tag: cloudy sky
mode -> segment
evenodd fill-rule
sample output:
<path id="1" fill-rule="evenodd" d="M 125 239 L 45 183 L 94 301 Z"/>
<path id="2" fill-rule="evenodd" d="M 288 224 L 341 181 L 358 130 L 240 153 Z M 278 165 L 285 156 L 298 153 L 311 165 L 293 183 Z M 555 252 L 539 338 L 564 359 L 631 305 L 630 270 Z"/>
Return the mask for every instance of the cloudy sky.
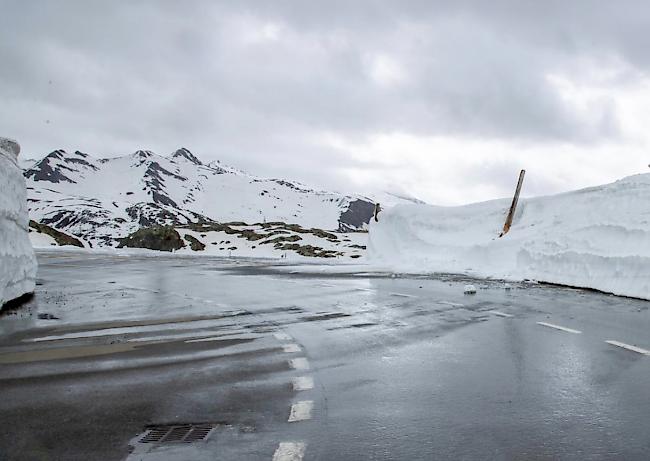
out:
<path id="1" fill-rule="evenodd" d="M 528 170 L 525 195 L 547 194 L 605 182 L 630 174 L 650 171 L 650 50 L 647 39 L 650 29 L 650 3 L 644 0 L 620 2 L 511 0 L 399 1 L 332 0 L 322 1 L 45 1 L 3 0 L 0 34 L 0 134 L 18 139 L 26 156 L 37 157 L 59 147 L 105 157 L 126 154 L 142 148 L 166 154 L 184 145 L 204 160 L 216 159 L 259 175 L 293 179 L 321 187 L 349 192 L 384 190 L 407 193 L 436 204 L 456 204 L 511 195 L 520 167 Z"/>

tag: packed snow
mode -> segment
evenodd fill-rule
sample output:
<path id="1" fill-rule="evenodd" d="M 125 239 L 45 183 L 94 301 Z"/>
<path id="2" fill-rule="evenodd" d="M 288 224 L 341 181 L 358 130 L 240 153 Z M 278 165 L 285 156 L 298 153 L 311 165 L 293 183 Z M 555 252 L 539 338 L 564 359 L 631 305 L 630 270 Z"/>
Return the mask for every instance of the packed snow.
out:
<path id="1" fill-rule="evenodd" d="M 41 248 L 47 248 L 53 246 L 58 246 L 58 245 L 55 239 L 49 235 L 42 233 L 37 232 L 30 229 L 29 236 L 32 247 L 36 249 Z"/>
<path id="2" fill-rule="evenodd" d="M 0 306 L 6 302 L 31 292 L 35 290 L 36 260 L 28 235 L 28 213 L 25 180 L 16 160 L 21 149 L 15 141 L 0 137 L 0 285 Z"/>
<path id="3" fill-rule="evenodd" d="M 466 274 L 474 276 L 518 280 L 528 279 L 577 287 L 591 288 L 619 295 L 650 299 L 650 174 L 639 174 L 606 185 L 555 195 L 520 200 L 511 231 L 499 239 L 511 201 L 506 199 L 455 207 L 441 207 L 425 205 L 399 205 L 380 214 L 379 222 L 370 222 L 368 261 L 379 267 L 395 271 L 420 273 L 441 272 Z"/>

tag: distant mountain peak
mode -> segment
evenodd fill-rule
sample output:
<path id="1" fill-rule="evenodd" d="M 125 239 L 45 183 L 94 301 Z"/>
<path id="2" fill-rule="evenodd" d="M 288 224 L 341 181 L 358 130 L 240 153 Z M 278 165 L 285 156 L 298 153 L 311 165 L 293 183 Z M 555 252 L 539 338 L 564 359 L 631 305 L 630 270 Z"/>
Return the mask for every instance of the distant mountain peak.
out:
<path id="1" fill-rule="evenodd" d="M 67 155 L 67 152 L 63 149 L 56 149 L 47 155 L 45 158 L 54 158 L 61 159 Z"/>
<path id="2" fill-rule="evenodd" d="M 136 152 L 131 155 L 134 157 L 140 158 L 144 159 L 153 157 L 155 155 L 153 151 L 147 150 L 137 150 Z"/>
<path id="3" fill-rule="evenodd" d="M 174 152 L 171 157 L 174 159 L 182 158 L 187 160 L 195 164 L 200 166 L 204 164 L 193 154 L 186 148 L 182 147 Z"/>
<path id="4" fill-rule="evenodd" d="M 61 164 L 65 161 L 67 153 L 62 149 L 58 149 L 51 152 L 30 169 L 24 172 L 24 177 L 33 179 L 35 181 L 44 181 L 54 183 L 64 182 L 73 183 L 75 182 L 62 172 Z M 66 167 L 65 169 L 70 169 Z"/>

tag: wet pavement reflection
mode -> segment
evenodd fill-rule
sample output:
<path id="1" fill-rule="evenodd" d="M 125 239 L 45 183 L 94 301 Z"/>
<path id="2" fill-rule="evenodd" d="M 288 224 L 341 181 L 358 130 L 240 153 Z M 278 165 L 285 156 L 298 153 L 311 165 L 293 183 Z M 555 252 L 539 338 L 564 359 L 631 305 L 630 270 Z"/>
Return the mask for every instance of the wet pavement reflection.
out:
<path id="1" fill-rule="evenodd" d="M 299 452 L 307 459 L 647 459 L 650 454 L 650 392 L 650 356 L 610 344 L 608 339 L 650 350 L 650 303 L 586 291 L 540 285 L 471 280 L 478 293 L 464 294 L 467 278 L 442 274 L 426 276 L 374 273 L 367 268 L 277 264 L 269 261 L 191 257 L 50 252 L 39 254 L 39 283 L 35 298 L 20 309 L 3 313 L 0 322 L 0 456 L 4 459 L 101 459 L 271 459 L 276 451 Z M 140 443 L 150 424 L 209 424 L 209 439 L 181 446 Z"/>

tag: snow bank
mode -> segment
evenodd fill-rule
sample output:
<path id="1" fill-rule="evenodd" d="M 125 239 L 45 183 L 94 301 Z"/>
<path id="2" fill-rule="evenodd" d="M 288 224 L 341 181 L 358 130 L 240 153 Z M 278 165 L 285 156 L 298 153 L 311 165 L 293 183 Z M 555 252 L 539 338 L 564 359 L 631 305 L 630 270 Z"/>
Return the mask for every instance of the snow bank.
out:
<path id="1" fill-rule="evenodd" d="M 414 272 L 447 272 L 517 280 L 530 279 L 579 287 L 592 288 L 621 295 L 650 299 L 650 173 L 625 178 L 614 183 L 557 195 L 520 200 L 512 228 L 506 236 L 498 238 L 510 205 L 510 199 L 492 201 L 457 207 L 438 207 L 423 205 L 399 205 L 382 213 L 378 223 L 372 222 L 370 228 L 368 261 L 395 271 Z"/>
<path id="2" fill-rule="evenodd" d="M 36 260 L 29 238 L 28 219 L 28 213 L 25 182 L 22 172 L 17 163 L 17 159 L 20 148 L 16 142 L 5 138 L 0 138 L 0 306 L 6 302 L 27 293 L 33 292 L 35 288 Z"/>

